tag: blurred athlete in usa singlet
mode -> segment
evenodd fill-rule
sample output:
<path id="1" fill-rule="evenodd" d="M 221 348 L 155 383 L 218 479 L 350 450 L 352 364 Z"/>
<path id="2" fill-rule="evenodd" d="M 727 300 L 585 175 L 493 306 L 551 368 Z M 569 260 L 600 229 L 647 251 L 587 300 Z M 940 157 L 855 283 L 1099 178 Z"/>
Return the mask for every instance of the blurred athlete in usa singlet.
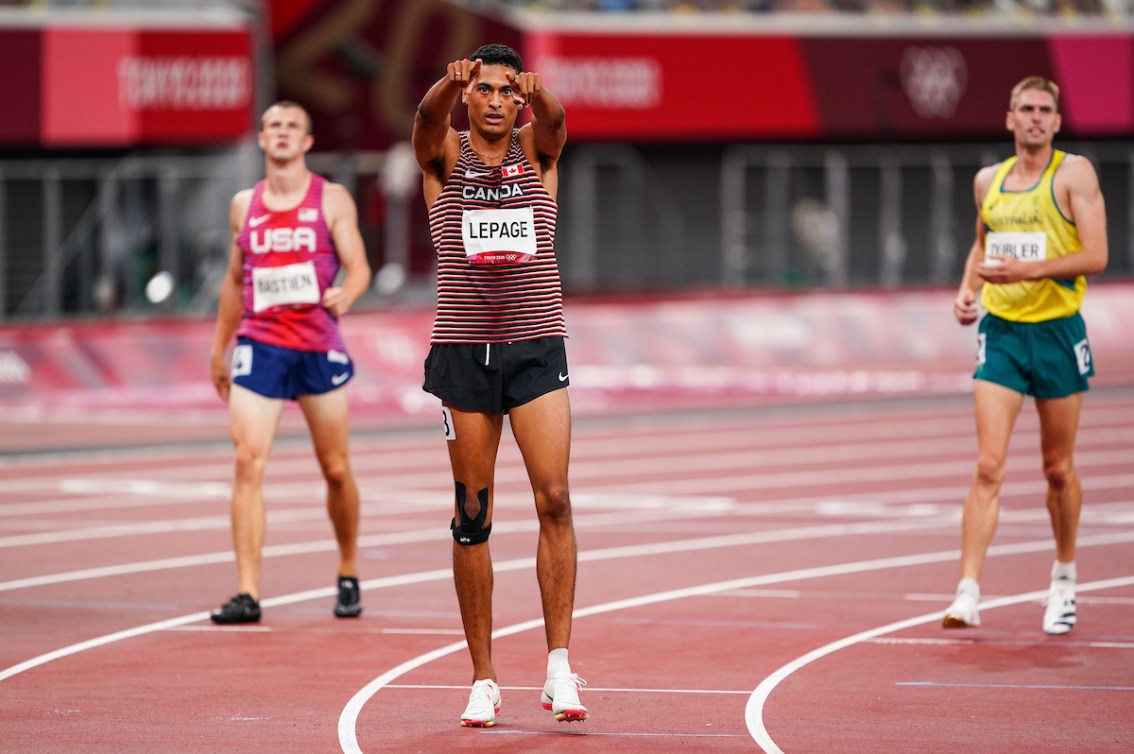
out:
<path id="1" fill-rule="evenodd" d="M 1015 154 L 1003 162 L 980 169 L 973 182 L 977 211 L 976 234 L 954 304 L 954 315 L 963 326 L 979 320 L 974 397 L 979 457 L 963 511 L 960 576 L 955 599 L 944 615 L 944 628 L 961 628 L 979 626 L 979 583 L 988 548 L 997 527 L 1000 489 L 1006 474 L 1006 460 L 1012 430 L 1027 395 L 1033 397 L 1039 417 L 1043 470 L 1047 483 L 1046 501 L 1055 541 L 1054 561 L 1042 628 L 1046 634 L 1067 634 L 1075 624 L 1076 540 L 1082 502 L 1081 484 L 1072 459 L 1083 397 L 1094 370 L 1085 325 L 1079 311 L 1086 289 L 1086 276 L 1103 272 L 1108 260 L 1105 207 L 1096 172 L 1089 160 L 1054 149 L 1053 140 L 1060 128 L 1059 87 L 1045 78 L 1029 77 L 1015 85 L 1005 125 L 1014 136 Z M 980 317 L 977 297 L 987 313 Z"/>
<path id="2" fill-rule="evenodd" d="M 280 211 L 269 209 L 264 203 L 265 181 L 260 181 L 253 190 L 243 228 L 236 240 L 243 254 L 243 317 L 236 334 L 258 342 L 295 350 L 324 352 L 345 349 L 335 314 L 322 305 L 322 292 L 334 286 L 341 264 L 322 210 L 326 180 L 311 173 L 306 194 L 298 204 Z"/>
<path id="3" fill-rule="evenodd" d="M 340 550 L 337 615 L 351 618 L 361 613 L 356 558 L 359 501 L 357 487 L 348 462 L 348 407 L 345 386 L 354 373 L 337 321 L 368 288 L 371 273 L 358 227 L 355 203 L 346 189 L 310 172 L 304 159 L 313 142 L 308 114 L 295 103 L 281 102 L 265 110 L 258 141 L 265 154 L 266 177 L 253 188 L 239 192 L 232 200 L 229 215 L 234 237 L 228 270 L 221 289 L 211 361 L 212 379 L 220 397 L 228 402 L 236 459 L 231 514 L 239 593 L 211 615 L 213 622 L 224 624 L 252 622 L 260 619 L 259 587 L 265 512 L 262 490 L 263 473 L 285 400 L 297 400 L 309 427 L 318 461 L 327 484 L 327 505 Z M 236 343 L 229 363 L 225 355 L 235 335 Z M 335 283 L 341 269 L 345 274 L 340 286 Z"/>

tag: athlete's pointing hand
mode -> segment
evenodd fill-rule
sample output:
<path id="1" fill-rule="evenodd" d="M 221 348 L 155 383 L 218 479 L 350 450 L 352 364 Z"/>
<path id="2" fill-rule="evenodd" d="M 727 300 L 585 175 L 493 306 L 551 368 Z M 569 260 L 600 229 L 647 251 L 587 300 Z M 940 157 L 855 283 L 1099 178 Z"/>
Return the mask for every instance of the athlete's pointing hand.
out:
<path id="1" fill-rule="evenodd" d="M 521 108 L 529 104 L 538 97 L 543 87 L 541 74 L 533 72 L 523 72 L 516 75 L 510 72 L 506 75 L 513 86 L 513 100 Z"/>
<path id="2" fill-rule="evenodd" d="M 450 81 L 457 86 L 463 89 L 467 89 L 479 75 L 481 68 L 483 62 L 479 59 L 473 60 L 465 59 L 450 62 L 447 67 L 447 75 Z"/>

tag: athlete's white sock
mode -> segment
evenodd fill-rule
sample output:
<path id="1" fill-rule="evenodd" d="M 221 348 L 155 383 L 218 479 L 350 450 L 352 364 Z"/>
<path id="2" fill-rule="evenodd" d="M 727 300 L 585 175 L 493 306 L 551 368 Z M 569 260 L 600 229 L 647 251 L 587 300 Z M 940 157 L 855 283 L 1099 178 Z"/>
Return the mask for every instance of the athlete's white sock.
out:
<path id="1" fill-rule="evenodd" d="M 1056 560 L 1053 565 L 1051 575 L 1052 581 L 1061 580 L 1069 581 L 1073 584 L 1076 582 L 1077 576 L 1075 561 L 1064 563 Z"/>
<path id="2" fill-rule="evenodd" d="M 568 648 L 557 648 L 550 651 L 548 655 L 547 674 L 548 677 L 566 676 L 571 674 L 570 666 L 568 660 Z"/>
<path id="3" fill-rule="evenodd" d="M 972 595 L 975 599 L 979 600 L 980 594 L 980 588 L 978 582 L 971 578 L 966 577 L 960 580 L 957 589 L 957 593 L 967 593 Z"/>

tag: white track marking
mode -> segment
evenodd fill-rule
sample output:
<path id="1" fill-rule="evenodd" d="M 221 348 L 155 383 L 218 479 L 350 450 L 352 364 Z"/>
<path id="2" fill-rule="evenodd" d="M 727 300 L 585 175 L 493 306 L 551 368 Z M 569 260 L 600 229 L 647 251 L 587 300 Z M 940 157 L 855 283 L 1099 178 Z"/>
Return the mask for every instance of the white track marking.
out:
<path id="1" fill-rule="evenodd" d="M 228 562 L 235 560 L 231 550 L 86 569 L 0 582 L 0 592 L 66 582 Z M 422 542 L 436 541 L 440 536 L 447 536 L 447 530 L 441 535 L 438 527 L 411 530 L 358 537 L 358 549 Z M 314 541 L 263 547 L 262 558 L 269 558 L 337 551 L 339 545 L 333 540 L 321 539 Z M 576 517 L 576 525 L 580 527 L 593 526 L 597 527 L 630 524 L 640 520 L 640 512 L 630 511 Z M 494 532 L 498 534 L 538 531 L 538 520 L 494 523 Z M 652 514 L 659 518 L 665 517 L 676 520 L 705 515 L 703 509 L 691 512 L 675 511 Z M 321 516 L 325 516 L 325 508 L 317 508 Z M 273 523 L 277 520 L 270 515 L 269 522 Z"/>
<path id="2" fill-rule="evenodd" d="M 726 591 L 785 582 L 949 561 L 957 559 L 956 550 L 944 551 L 816 567 L 736 579 L 644 595 L 575 610 L 573 614 L 576 619 L 610 612 Z M 466 648 L 466 641 L 458 641 L 406 661 L 379 676 L 362 688 L 348 701 L 339 718 L 338 729 L 340 746 L 345 754 L 362 754 L 356 731 L 358 715 L 369 699 L 402 675 Z M 989 557 L 1043 551 L 1051 547 L 1050 539 L 991 547 Z M 1134 542 L 1134 531 L 1120 534 L 1101 535 L 1079 539 L 1078 547 Z M 492 631 L 493 640 L 542 627 L 543 619 L 534 619 Z M 650 546 L 643 545 L 637 548 L 611 548 L 621 550 L 649 550 Z"/>
<path id="3" fill-rule="evenodd" d="M 578 617 L 639 605 L 722 591 L 806 578 L 878 568 L 879 561 L 888 564 L 934 562 L 956 558 L 954 550 L 928 555 L 825 567 L 734 580 L 626 600 L 574 611 Z M 49 652 L 0 671 L 0 682 L 46 663 L 115 642 L 208 619 L 208 612 L 188 615 L 144 625 L 98 637 Z M 579 561 L 593 561 L 618 557 L 638 556 L 655 552 L 670 552 L 721 547 L 720 538 L 706 538 L 702 540 L 618 548 L 580 553 Z M 451 578 L 451 570 L 446 568 L 361 582 L 364 589 L 377 589 Z M 272 607 L 332 596 L 337 592 L 333 586 L 260 600 L 263 607 Z M 871 525 L 806 527 L 796 532 L 796 536 L 809 530 L 814 536 L 824 532 L 831 534 L 870 533 Z M 989 555 L 1005 554 L 1038 550 L 1051 545 L 1044 541 L 992 548 Z M 1082 547 L 1115 542 L 1134 541 L 1134 532 L 1126 535 L 1101 535 L 1082 539 L 1079 543 Z M 528 557 L 494 564 L 494 571 L 499 572 L 532 568 L 535 559 Z M 893 531 L 924 526 L 926 521 L 874 524 L 874 531 Z M 776 537 L 781 541 L 788 539 L 788 532 L 765 532 L 762 537 Z M 739 535 L 728 538 L 737 546 L 754 542 Z"/>
<path id="4" fill-rule="evenodd" d="M 231 562 L 234 558 L 230 550 L 218 552 L 75 570 L 0 582 L 0 592 L 76 581 Z M 746 516 L 816 509 L 826 501 L 809 497 L 775 503 L 746 503 L 732 506 L 732 513 Z M 395 544 L 430 541 L 437 537 L 436 527 L 420 530 L 359 537 L 359 549 Z M 324 538 L 316 541 L 264 546 L 262 558 L 272 558 L 332 551 L 337 549 L 337 544 Z M 1125 507 L 1129 502 L 1092 505 L 1083 515 L 1083 525 L 1121 525 L 1129 513 L 1107 513 L 1110 507 Z M 955 499 L 956 489 L 951 486 L 942 490 L 902 490 L 890 495 L 880 495 L 887 500 L 904 501 L 911 498 L 927 500 L 933 492 L 942 492 L 941 498 Z M 1001 517 L 1002 524 L 1047 520 L 1046 510 L 1004 510 Z M 617 514 L 576 516 L 576 526 L 582 528 L 615 525 L 626 520 Z M 674 510 L 680 506 L 671 505 L 664 513 L 653 513 L 653 520 L 677 521 L 687 518 L 700 518 L 710 510 Z M 539 525 L 534 521 L 499 522 L 494 530 L 498 533 L 535 531 Z M 931 528 L 942 524 L 927 517 L 920 522 Z M 955 524 L 956 512 L 944 515 L 949 526 Z M 269 523 L 276 522 L 275 513 L 269 513 Z M 870 499 L 861 501 L 861 505 L 874 505 Z M 325 508 L 312 509 L 325 516 Z M 892 508 L 887 515 L 894 516 Z"/>
<path id="5" fill-rule="evenodd" d="M 882 626 L 852 635 L 828 644 L 793 660 L 765 678 L 754 690 L 746 706 L 745 717 L 749 731 L 756 743 L 768 754 L 784 754 L 783 750 L 774 742 L 768 733 L 763 718 L 763 709 L 769 695 L 787 677 L 809 664 L 842 649 L 873 639 L 882 635 L 941 620 L 944 610 L 937 611 Z M 1041 599 L 1048 593 L 1045 589 L 984 601 L 980 605 L 982 611 Z M 1076 593 L 1134 585 L 1134 576 L 1077 584 Z"/>

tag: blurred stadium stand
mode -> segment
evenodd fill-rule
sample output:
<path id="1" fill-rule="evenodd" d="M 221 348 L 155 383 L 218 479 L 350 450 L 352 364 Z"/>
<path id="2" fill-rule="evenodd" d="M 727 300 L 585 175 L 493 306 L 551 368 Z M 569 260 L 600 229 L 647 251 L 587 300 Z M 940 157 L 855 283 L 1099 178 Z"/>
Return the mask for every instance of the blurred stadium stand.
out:
<path id="1" fill-rule="evenodd" d="M 1128 15 L 1131 9 L 1129 0 L 465 0 L 466 6 L 483 8 L 507 8 L 537 11 L 573 12 L 720 13 L 801 13 L 956 14 L 1057 15 L 1061 16 L 1092 15 Z"/>
<path id="2" fill-rule="evenodd" d="M 559 12 L 733 13 L 738 12 L 772 13 L 791 12 L 814 13 L 905 13 L 1049 15 L 1128 15 L 1131 11 L 1131 0 L 457 0 L 458 4 L 480 10 L 513 9 Z M 125 9 L 143 12 L 154 9 L 196 10 L 223 7 L 255 10 L 260 3 L 256 0 L 0 0 L 0 5 L 38 9 L 86 9 L 90 10 Z"/>
<path id="3" fill-rule="evenodd" d="M 448 60 L 513 27 L 517 45 L 529 23 L 538 35 L 636 34 L 641 29 L 701 33 L 714 39 L 747 31 L 763 40 L 769 17 L 790 19 L 774 27 L 780 36 L 813 28 L 813 22 L 789 20 L 798 13 L 832 19 L 823 31 L 848 43 L 857 34 L 884 41 L 901 32 L 962 48 L 997 29 L 1039 49 L 1066 28 L 1077 42 L 1085 31 L 1110 39 L 1127 69 L 1114 72 L 1116 83 L 1131 82 L 1131 25 L 1129 0 L 937 0 L 755 0 L 514 0 L 432 3 L 429 17 L 408 31 L 397 11 L 415 0 L 375 4 L 359 16 L 347 16 L 345 0 L 87 0 L 0 0 L 0 32 L 112 21 L 168 31 L 201 23 L 245 30 L 257 70 L 243 129 L 200 143 L 123 138 L 113 143 L 0 140 L 0 323 L 148 314 L 206 315 L 212 310 L 230 239 L 226 223 L 228 199 L 260 176 L 261 158 L 251 135 L 259 108 L 280 96 L 300 100 L 312 110 L 317 127 L 312 167 L 349 187 L 356 197 L 377 281 L 365 307 L 426 303 L 432 295 L 432 258 L 413 166 L 403 152 L 414 105 Z M 562 167 L 559 255 L 568 294 L 659 294 L 695 290 L 863 289 L 955 285 L 973 232 L 972 177 L 979 166 L 1003 159 L 1012 145 L 998 130 L 1007 87 L 1000 87 L 993 107 L 965 116 L 985 130 L 949 132 L 964 119 L 938 112 L 925 119 L 936 131 L 904 131 L 879 99 L 864 125 L 793 133 L 643 132 L 643 138 L 601 134 L 607 106 L 570 106 L 572 136 Z M 1127 120 L 1095 130 L 1083 120 L 1058 146 L 1090 157 L 1098 167 L 1107 200 L 1111 249 L 1110 280 L 1134 279 L 1134 157 Z M 173 296 L 159 303 L 146 300 L 145 283 L 158 271 L 169 271 L 177 282 Z M 894 73 L 881 91 L 850 91 L 853 100 L 901 96 L 903 85 Z M 949 59 L 933 70 L 937 95 L 958 83 Z M 339 29 L 318 58 L 304 34 Z M 703 97 L 686 99 L 707 126 L 720 121 Z M 751 106 L 763 113 L 784 104 L 772 95 Z M 1117 91 L 1121 107 L 1134 111 L 1130 91 Z M 863 16 L 886 16 L 886 23 L 867 25 Z M 0 82 L 0 103 L 15 95 Z"/>

